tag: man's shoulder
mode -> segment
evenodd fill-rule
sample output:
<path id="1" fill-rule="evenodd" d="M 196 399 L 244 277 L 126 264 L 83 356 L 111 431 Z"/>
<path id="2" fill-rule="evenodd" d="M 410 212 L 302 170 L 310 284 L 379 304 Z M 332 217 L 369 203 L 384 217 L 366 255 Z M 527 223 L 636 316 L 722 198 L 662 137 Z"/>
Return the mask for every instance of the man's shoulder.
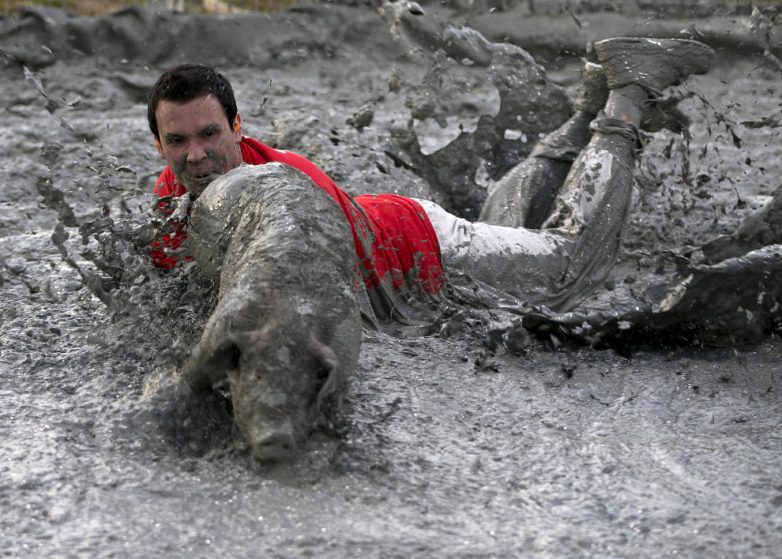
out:
<path id="1" fill-rule="evenodd" d="M 245 162 L 253 164 L 276 162 L 289 165 L 305 173 L 318 185 L 325 188 L 336 188 L 336 185 L 328 175 L 313 162 L 301 155 L 291 151 L 283 150 L 270 147 L 253 138 L 247 137 L 242 137 L 242 144 L 257 153 L 264 160 L 257 163 L 253 161 L 248 161 L 245 157 Z M 243 146 L 243 156 L 245 151 Z"/>
<path id="2" fill-rule="evenodd" d="M 294 161 L 302 160 L 307 161 L 304 157 L 289 151 L 277 149 L 269 146 L 254 138 L 243 135 L 241 142 L 241 149 L 244 162 L 250 164 L 260 164 L 274 162 L 287 163 Z"/>

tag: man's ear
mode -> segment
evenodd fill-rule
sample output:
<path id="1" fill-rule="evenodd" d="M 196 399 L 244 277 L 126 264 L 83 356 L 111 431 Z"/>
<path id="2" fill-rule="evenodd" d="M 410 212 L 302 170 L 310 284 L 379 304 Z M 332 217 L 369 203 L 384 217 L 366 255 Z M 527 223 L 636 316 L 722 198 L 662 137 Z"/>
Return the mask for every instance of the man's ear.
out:
<path id="1" fill-rule="evenodd" d="M 159 139 L 156 137 L 154 140 L 155 147 L 161 158 L 165 158 L 163 153 L 161 144 Z"/>
<path id="2" fill-rule="evenodd" d="M 237 113 L 233 121 L 233 130 L 237 137 L 236 136 L 237 141 L 240 141 L 242 132 L 241 131 L 241 117 L 239 113 Z"/>

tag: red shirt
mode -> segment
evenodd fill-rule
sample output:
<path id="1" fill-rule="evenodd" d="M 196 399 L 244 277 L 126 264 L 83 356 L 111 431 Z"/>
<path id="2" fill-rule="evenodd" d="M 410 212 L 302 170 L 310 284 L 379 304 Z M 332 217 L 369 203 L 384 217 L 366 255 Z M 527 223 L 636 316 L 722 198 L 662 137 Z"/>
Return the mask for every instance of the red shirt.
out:
<path id="1" fill-rule="evenodd" d="M 394 290 L 421 287 L 425 293 L 433 294 L 439 291 L 444 282 L 438 240 L 426 213 L 416 200 L 391 194 L 365 195 L 352 198 L 342 190 L 321 170 L 312 162 L 292 152 L 277 150 L 249 137 L 243 137 L 240 146 L 244 163 L 255 165 L 276 162 L 287 164 L 307 174 L 315 184 L 324 190 L 338 203 L 351 226 L 360 270 L 366 287 L 370 290 L 388 282 Z M 161 268 L 170 269 L 176 265 L 177 258 L 166 251 L 180 247 L 186 236 L 186 231 L 183 225 L 152 245 L 150 253 L 153 262 Z M 168 165 L 159 177 L 153 191 L 156 196 L 180 196 L 186 193 L 184 186 L 179 183 Z"/>

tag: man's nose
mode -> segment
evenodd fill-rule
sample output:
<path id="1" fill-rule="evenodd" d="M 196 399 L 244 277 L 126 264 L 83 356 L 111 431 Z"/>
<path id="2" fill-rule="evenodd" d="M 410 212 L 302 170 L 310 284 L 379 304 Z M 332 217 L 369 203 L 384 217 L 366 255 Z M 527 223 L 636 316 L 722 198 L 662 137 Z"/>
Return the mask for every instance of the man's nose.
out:
<path id="1" fill-rule="evenodd" d="M 187 161 L 191 163 L 199 162 L 206 158 L 206 149 L 202 146 L 200 142 L 191 142 L 188 147 L 187 154 Z"/>

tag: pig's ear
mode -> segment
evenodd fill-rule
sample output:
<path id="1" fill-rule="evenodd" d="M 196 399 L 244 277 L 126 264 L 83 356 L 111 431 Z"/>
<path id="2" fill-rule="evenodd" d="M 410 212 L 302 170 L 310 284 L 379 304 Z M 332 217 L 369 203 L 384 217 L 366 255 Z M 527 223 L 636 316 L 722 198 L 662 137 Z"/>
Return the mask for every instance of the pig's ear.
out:
<path id="1" fill-rule="evenodd" d="M 240 351 L 236 344 L 229 337 L 225 337 L 219 344 L 206 350 L 199 346 L 193 353 L 183 368 L 182 372 L 183 378 L 194 392 L 205 392 L 211 389 L 214 384 L 225 380 L 228 371 L 237 368 Z"/>
<path id="2" fill-rule="evenodd" d="M 339 402 L 342 391 L 341 386 L 343 381 L 336 354 L 330 347 L 316 339 L 314 335 L 309 339 L 308 348 L 314 358 L 316 368 L 315 372 L 318 389 L 316 401 L 316 410 L 318 414 L 323 413 L 330 416 L 339 406 Z"/>

